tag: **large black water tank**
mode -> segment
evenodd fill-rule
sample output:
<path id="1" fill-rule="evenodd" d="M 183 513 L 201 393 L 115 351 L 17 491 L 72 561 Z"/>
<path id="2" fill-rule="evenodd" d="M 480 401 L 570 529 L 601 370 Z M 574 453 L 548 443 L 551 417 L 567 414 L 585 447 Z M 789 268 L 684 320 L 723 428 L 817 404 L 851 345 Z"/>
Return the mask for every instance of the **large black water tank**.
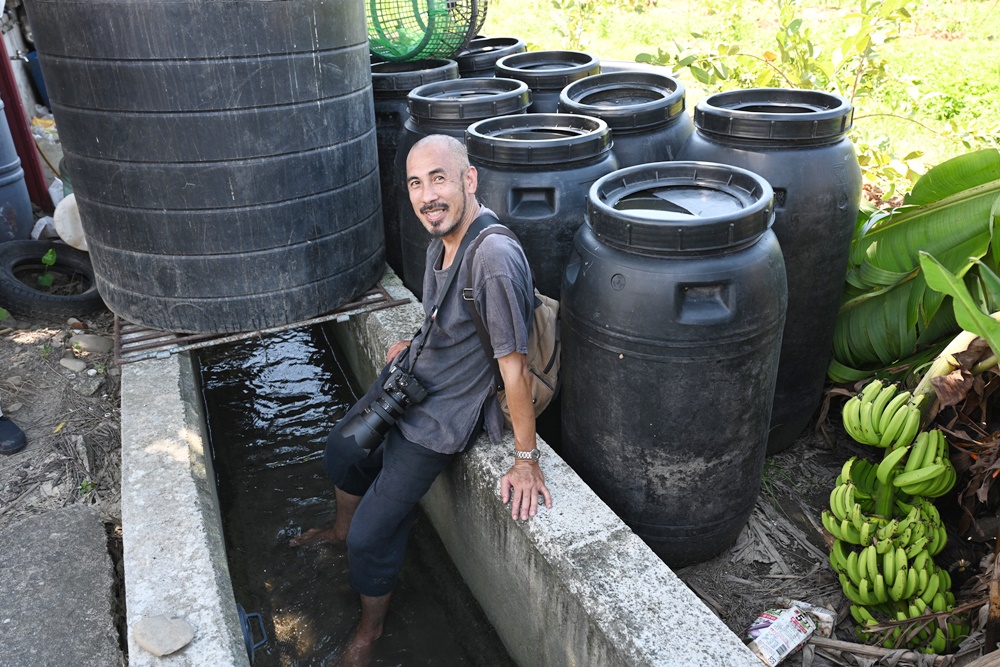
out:
<path id="1" fill-rule="evenodd" d="M 172 0 L 113 0 L 109 1 L 33 0 L 28 10 L 88 242 L 100 293 L 110 308 L 128 321 L 175 331 L 240 331 L 297 321 L 333 310 L 374 284 L 384 267 L 376 143 L 364 7 L 360 0 L 287 0 L 283 2 Z"/>
<path id="2" fill-rule="evenodd" d="M 495 68 L 497 77 L 511 78 L 525 82 L 532 91 L 532 103 L 528 110 L 531 113 L 554 113 L 558 111 L 559 94 L 564 87 L 579 79 L 601 73 L 599 58 L 587 53 L 574 51 L 556 51 L 525 52 L 505 56 L 496 61 Z"/>
<path id="3" fill-rule="evenodd" d="M 373 63 L 371 67 L 378 149 L 378 159 L 382 200 L 382 214 L 386 245 L 386 259 L 397 275 L 402 275 L 402 255 L 396 192 L 404 176 L 395 170 L 395 161 L 400 139 L 406 120 L 409 116 L 407 95 L 410 91 L 425 84 L 459 78 L 459 69 L 457 63 L 449 59 L 430 59 L 407 62 L 391 62 Z"/>
<path id="4" fill-rule="evenodd" d="M 706 559 L 720 552 L 735 539 L 751 513 L 759 492 L 786 300 L 785 275 L 780 249 L 772 231 L 772 191 L 766 181 L 749 171 L 711 163 L 673 162 L 626 167 L 597 181 L 589 191 L 587 221 L 575 238 L 562 289 L 562 456 L 617 514 L 672 567 Z"/>
<path id="5" fill-rule="evenodd" d="M 478 196 L 481 202 L 498 214 L 500 220 L 517 234 L 535 275 L 535 285 L 543 294 L 558 299 L 565 262 L 577 231 L 583 223 L 588 190 L 597 179 L 617 169 L 618 164 L 611 150 L 611 137 L 607 124 L 600 119 L 570 114 L 525 114 L 488 119 L 472 124 L 466 132 L 466 143 L 471 164 L 477 167 L 479 178 Z"/>
<path id="6" fill-rule="evenodd" d="M 466 128 L 473 122 L 497 116 L 525 113 L 531 101 L 531 95 L 526 84 L 514 80 L 498 78 L 463 79 L 428 84 L 412 90 L 408 96 L 409 114 L 400 141 L 395 164 L 396 172 L 404 176 L 395 184 L 401 241 L 404 285 L 416 295 L 421 297 L 426 251 L 431 238 L 413 211 L 405 185 L 406 159 L 410 149 L 419 139 L 434 134 L 444 134 L 464 141 Z"/>
<path id="7" fill-rule="evenodd" d="M 605 120 L 611 130 L 615 154 L 621 167 L 656 162 L 673 160 L 694 129 L 691 119 L 685 112 L 685 88 L 678 80 L 665 74 L 639 71 L 620 71 L 598 74 L 580 79 L 566 86 L 559 95 L 559 112 L 587 115 Z"/>
<path id="8" fill-rule="evenodd" d="M 491 78 L 495 76 L 495 63 L 504 56 L 525 52 L 526 48 L 524 41 L 515 37 L 481 37 L 471 41 L 466 48 L 454 56 L 462 78 Z"/>
<path id="9" fill-rule="evenodd" d="M 835 322 L 840 305 L 852 236 L 856 223 L 861 192 L 861 174 L 854 147 L 846 135 L 852 124 L 853 107 L 837 95 L 814 91 L 769 88 L 731 91 L 710 96 L 695 106 L 694 119 L 696 130 L 682 149 L 679 159 L 713 161 L 738 166 L 762 175 L 773 186 L 776 201 L 774 230 L 782 247 L 787 273 L 788 305 L 768 450 L 772 454 L 790 446 L 808 423 L 819 404 L 832 348 Z"/>

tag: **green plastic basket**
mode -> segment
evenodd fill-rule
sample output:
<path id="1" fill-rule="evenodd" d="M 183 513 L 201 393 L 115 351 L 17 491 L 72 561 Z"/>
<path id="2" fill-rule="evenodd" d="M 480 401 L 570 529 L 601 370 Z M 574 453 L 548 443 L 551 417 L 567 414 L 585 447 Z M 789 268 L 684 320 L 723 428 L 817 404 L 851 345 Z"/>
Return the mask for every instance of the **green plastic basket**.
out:
<path id="1" fill-rule="evenodd" d="M 368 0 L 366 7 L 370 51 L 381 59 L 388 61 L 405 61 L 432 58 L 449 58 L 464 48 L 481 29 L 486 17 L 486 0 Z"/>

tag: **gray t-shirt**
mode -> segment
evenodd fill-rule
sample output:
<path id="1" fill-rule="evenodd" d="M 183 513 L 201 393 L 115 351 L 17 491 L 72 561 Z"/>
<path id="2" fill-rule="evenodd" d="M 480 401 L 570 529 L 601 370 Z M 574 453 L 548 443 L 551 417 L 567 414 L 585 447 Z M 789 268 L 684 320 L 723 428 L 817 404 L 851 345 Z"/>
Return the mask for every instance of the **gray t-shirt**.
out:
<path id="1" fill-rule="evenodd" d="M 429 393 L 423 402 L 409 407 L 397 423 L 407 439 L 440 453 L 454 453 L 462 450 L 470 436 L 485 402 L 484 425 L 492 441 L 499 440 L 503 426 L 503 415 L 493 393 L 494 376 L 462 296 L 467 271 L 461 265 L 414 367 L 414 373 Z M 533 292 L 528 263 L 519 245 L 507 236 L 492 234 L 484 239 L 476 252 L 472 275 L 474 297 L 490 335 L 495 357 L 499 358 L 516 351 L 526 354 L 533 303 Z M 425 314 L 435 305 L 448 272 L 442 269 L 443 243 L 435 238 L 428 247 L 423 288 Z M 410 349 L 411 356 L 419 349 L 422 333 L 414 339 Z"/>

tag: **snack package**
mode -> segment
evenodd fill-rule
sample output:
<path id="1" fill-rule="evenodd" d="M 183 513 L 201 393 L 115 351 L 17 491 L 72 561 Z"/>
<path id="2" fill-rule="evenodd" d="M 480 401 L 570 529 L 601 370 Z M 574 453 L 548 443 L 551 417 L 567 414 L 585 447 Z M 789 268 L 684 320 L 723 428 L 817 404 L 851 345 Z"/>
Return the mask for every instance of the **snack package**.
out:
<path id="1" fill-rule="evenodd" d="M 799 600 L 780 600 L 781 604 L 785 604 L 789 607 L 796 607 L 807 614 L 813 621 L 816 625 L 815 636 L 827 638 L 832 637 L 837 623 L 837 613 L 830 609 Z"/>
<path id="2" fill-rule="evenodd" d="M 773 667 L 800 648 L 815 631 L 816 625 L 808 615 L 797 607 L 793 607 L 786 609 L 768 610 L 760 614 L 747 631 L 748 637 L 752 640 L 747 646 L 769 667 Z"/>

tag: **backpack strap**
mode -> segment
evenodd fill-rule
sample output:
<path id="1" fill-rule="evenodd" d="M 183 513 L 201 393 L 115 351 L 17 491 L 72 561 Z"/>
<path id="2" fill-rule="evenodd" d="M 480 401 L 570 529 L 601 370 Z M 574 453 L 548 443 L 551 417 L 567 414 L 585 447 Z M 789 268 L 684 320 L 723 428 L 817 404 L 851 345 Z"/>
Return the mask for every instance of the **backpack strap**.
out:
<path id="1" fill-rule="evenodd" d="M 472 282 L 472 267 L 474 258 L 479 246 L 488 235 L 495 234 L 501 234 L 513 239 L 520 245 L 519 239 L 514 232 L 501 224 L 497 223 L 483 230 L 470 245 L 466 251 L 467 259 L 465 271 L 466 286 L 463 290 L 463 298 L 475 326 L 477 334 L 494 374 L 496 391 L 501 391 L 505 388 L 498 362 L 494 356 L 492 344 L 486 326 L 475 304 Z"/>

